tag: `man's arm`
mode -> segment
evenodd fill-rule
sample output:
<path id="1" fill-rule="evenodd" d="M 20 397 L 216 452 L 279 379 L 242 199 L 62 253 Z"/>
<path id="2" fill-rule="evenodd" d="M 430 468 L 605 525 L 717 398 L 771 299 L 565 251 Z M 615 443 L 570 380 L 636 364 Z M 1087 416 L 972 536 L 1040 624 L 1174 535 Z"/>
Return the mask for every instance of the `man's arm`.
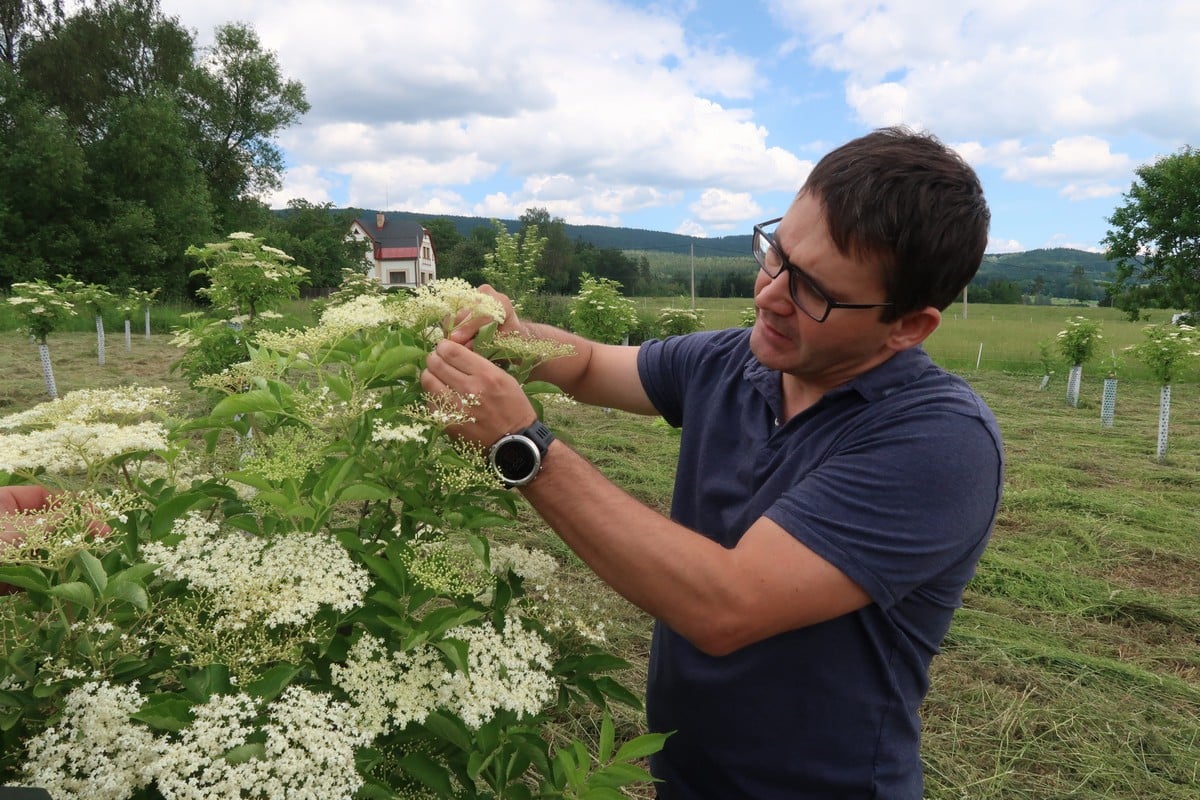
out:
<path id="1" fill-rule="evenodd" d="M 768 518 L 759 518 L 731 550 L 658 514 L 616 487 L 574 451 L 558 440 L 551 444 L 540 475 L 521 491 L 562 539 L 604 580 L 621 594 L 711 655 L 724 654 L 781 632 L 827 620 L 865 606 L 871 600 L 863 589 Z M 480 404 L 469 409 L 476 421 L 452 432 L 487 447 L 503 435 L 526 427 L 537 417 L 513 377 L 461 345 L 443 341 L 430 356 L 421 382 L 427 391 L 437 393 L 450 388 L 462 395 L 475 394 Z"/>
<path id="2" fill-rule="evenodd" d="M 650 510 L 609 481 L 579 454 L 557 441 L 551 444 L 542 473 L 521 491 L 552 528 L 598 576 L 629 600 L 711 655 L 723 655 L 776 634 L 828 620 L 864 607 L 872 600 L 860 586 L 768 518 L 759 518 L 731 550 Z"/>

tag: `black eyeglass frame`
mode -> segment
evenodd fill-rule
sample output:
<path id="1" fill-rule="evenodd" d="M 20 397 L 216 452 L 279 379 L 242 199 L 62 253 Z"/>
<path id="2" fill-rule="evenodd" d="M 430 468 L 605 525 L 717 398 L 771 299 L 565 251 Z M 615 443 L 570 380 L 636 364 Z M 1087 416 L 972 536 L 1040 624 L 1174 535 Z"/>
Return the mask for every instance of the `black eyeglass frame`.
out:
<path id="1" fill-rule="evenodd" d="M 786 268 L 788 272 L 790 298 L 795 306 L 817 323 L 823 323 L 834 308 L 853 309 L 864 309 L 894 306 L 893 302 L 863 304 L 859 303 L 844 303 L 830 299 L 811 276 L 803 270 L 791 263 L 776 243 L 773 234 L 766 231 L 767 227 L 778 224 L 784 218 L 780 217 L 753 225 L 752 252 L 761 270 L 774 281 Z M 812 313 L 799 301 L 797 293 L 797 280 L 803 281 L 809 290 L 826 305 L 824 311 L 819 317 Z M 773 274 L 766 264 L 765 253 L 757 246 L 761 236 L 778 255 L 780 262 L 779 268 Z"/>

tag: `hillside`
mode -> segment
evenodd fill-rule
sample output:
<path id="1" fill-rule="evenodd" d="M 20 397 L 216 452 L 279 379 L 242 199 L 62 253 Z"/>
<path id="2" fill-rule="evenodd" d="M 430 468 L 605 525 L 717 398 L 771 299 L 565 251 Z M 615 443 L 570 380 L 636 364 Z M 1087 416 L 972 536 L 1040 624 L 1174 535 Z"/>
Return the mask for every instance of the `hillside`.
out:
<path id="1" fill-rule="evenodd" d="M 648 258 L 653 269 L 674 273 L 691 265 L 694 256 L 697 274 L 714 270 L 724 271 L 742 266 L 744 259 L 750 259 L 751 237 L 750 233 L 708 238 L 634 228 L 566 224 L 565 231 L 572 240 L 582 240 L 598 248 L 634 251 Z M 986 255 L 976 281 L 999 279 L 1025 283 L 1042 275 L 1050 283 L 1071 278 L 1077 265 L 1083 265 L 1085 277 L 1093 281 L 1104 281 L 1110 277 L 1112 266 L 1100 253 L 1064 248 L 1055 248 Z M 490 220 L 480 217 L 437 215 L 452 222 L 460 234 L 467 236 L 475 227 L 490 225 Z M 430 219 L 433 215 L 408 212 L 387 212 L 392 216 L 419 221 Z M 516 232 L 520 227 L 519 220 L 500 220 L 509 231 Z"/>

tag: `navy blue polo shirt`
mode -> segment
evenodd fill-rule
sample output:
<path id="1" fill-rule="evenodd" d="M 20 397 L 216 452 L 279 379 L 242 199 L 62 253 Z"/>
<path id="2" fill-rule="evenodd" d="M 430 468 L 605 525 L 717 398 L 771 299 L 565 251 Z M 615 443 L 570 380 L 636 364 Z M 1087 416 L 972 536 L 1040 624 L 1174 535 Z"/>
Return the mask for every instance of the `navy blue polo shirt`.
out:
<path id="1" fill-rule="evenodd" d="M 923 790 L 918 709 L 928 689 L 928 669 L 987 541 L 998 508 L 1003 477 L 1003 448 L 994 415 L 964 381 L 936 366 L 921 348 L 906 350 L 828 394 L 812 407 L 784 423 L 780 374 L 761 365 L 749 351 L 749 329 L 731 329 L 645 342 L 637 364 L 645 391 L 667 422 L 683 429 L 671 518 L 730 548 L 759 517 L 768 517 L 859 584 L 874 602 L 854 613 L 763 640 L 723 657 L 707 656 L 662 623 L 656 623 L 649 667 L 646 710 L 652 731 L 676 731 L 651 763 L 663 799 L 877 798 L 920 800 Z"/>

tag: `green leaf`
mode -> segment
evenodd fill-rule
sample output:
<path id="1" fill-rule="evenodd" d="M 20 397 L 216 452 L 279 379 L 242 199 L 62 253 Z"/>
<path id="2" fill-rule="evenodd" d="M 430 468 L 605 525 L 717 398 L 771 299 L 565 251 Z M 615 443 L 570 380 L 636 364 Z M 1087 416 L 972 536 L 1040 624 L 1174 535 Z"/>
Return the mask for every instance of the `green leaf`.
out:
<path id="1" fill-rule="evenodd" d="M 637 737 L 621 746 L 614 759 L 615 762 L 626 762 L 645 757 L 660 751 L 670 734 L 649 733 Z"/>
<path id="2" fill-rule="evenodd" d="M 182 696 L 175 694 L 161 694 L 149 697 L 138 711 L 131 715 L 132 719 L 142 722 L 157 730 L 174 731 L 181 730 L 192 723 L 192 703 Z"/>
<path id="3" fill-rule="evenodd" d="M 143 583 L 145 578 L 157 570 L 158 565 L 152 563 L 143 562 L 132 565 L 121 571 L 109 576 L 109 586 L 110 590 L 116 585 L 127 583 Z"/>
<path id="4" fill-rule="evenodd" d="M 76 554 L 75 559 L 80 566 L 87 580 L 96 591 L 102 595 L 108 583 L 108 575 L 102 563 L 91 553 L 85 550 L 81 550 Z"/>
<path id="5" fill-rule="evenodd" d="M 47 594 L 77 605 L 83 606 L 89 609 L 95 608 L 95 594 L 88 584 L 78 581 L 51 586 Z"/>
<path id="6" fill-rule="evenodd" d="M 210 664 L 183 679 L 183 683 L 190 697 L 194 698 L 199 702 L 206 702 L 212 695 L 226 693 L 231 689 L 228 667 L 222 664 Z"/>
<path id="7" fill-rule="evenodd" d="M 0 568 L 0 583 L 7 583 L 28 590 L 42 592 L 49 590 L 49 583 L 43 572 L 34 566 L 9 566 Z"/>
<path id="8" fill-rule="evenodd" d="M 360 482 L 347 487 L 341 494 L 339 499 L 345 501 L 357 501 L 384 500 L 391 499 L 395 493 L 384 485 L 367 482 Z"/>
<path id="9" fill-rule="evenodd" d="M 211 413 L 210 417 L 231 417 L 241 414 L 264 412 L 278 413 L 284 411 L 279 401 L 270 391 L 263 389 L 257 389 L 241 394 L 228 396 L 216 404 Z"/>
<path id="10" fill-rule="evenodd" d="M 444 639 L 435 643 L 435 647 L 447 657 L 459 672 L 466 673 L 469 671 L 468 664 L 468 645 L 460 640 L 450 639 Z"/>
<path id="11" fill-rule="evenodd" d="M 151 534 L 154 539 L 158 539 L 166 535 L 171 529 L 176 519 L 206 498 L 203 494 L 192 492 L 187 492 L 172 497 L 158 505 L 153 514 L 151 525 Z"/>
<path id="12" fill-rule="evenodd" d="M 223 757 L 226 762 L 236 765 L 248 762 L 255 759 L 264 759 L 266 754 L 264 743 L 259 743 L 248 743 L 232 748 L 224 753 Z"/>
<path id="13" fill-rule="evenodd" d="M 590 787 L 580 794 L 580 800 L 627 800 L 626 796 L 616 789 L 603 786 L 598 787 Z"/>
<path id="14" fill-rule="evenodd" d="M 268 702 L 279 696 L 297 674 L 301 673 L 301 668 L 293 665 L 284 663 L 273 667 L 256 680 L 246 686 L 245 691 L 250 695 Z"/>
<path id="15" fill-rule="evenodd" d="M 651 781 L 652 777 L 646 769 L 631 763 L 617 763 L 604 767 L 593 774 L 589 780 L 590 785 L 596 787 L 607 787 L 616 788 L 634 783 Z"/>
<path id="16" fill-rule="evenodd" d="M 439 711 L 435 711 L 429 714 L 422 726 L 431 733 L 457 747 L 464 752 L 470 751 L 473 747 L 473 736 L 464 724 L 456 718 Z"/>
<path id="17" fill-rule="evenodd" d="M 609 761 L 613 752 L 615 732 L 611 715 L 605 710 L 602 717 L 598 751 L 597 757 L 600 762 L 605 763 Z"/>
<path id="18" fill-rule="evenodd" d="M 419 621 L 417 631 L 431 638 L 435 637 L 456 626 L 479 619 L 483 616 L 483 612 L 470 608 L 461 608 L 452 606 L 432 611 Z"/>
<path id="19" fill-rule="evenodd" d="M 441 797 L 454 797 L 454 791 L 449 771 L 422 753 L 410 752 L 400 759 L 398 763 L 403 772 L 433 789 Z"/>
<path id="20" fill-rule="evenodd" d="M 149 609 L 149 598 L 145 589 L 140 583 L 126 582 L 110 584 L 104 595 L 105 599 L 118 599 L 129 603 L 142 612 Z"/>
<path id="21" fill-rule="evenodd" d="M 642 701 L 640 697 L 621 684 L 615 679 L 608 676 L 601 676 L 595 680 L 595 684 L 604 695 L 631 708 L 642 709 Z"/>
<path id="22" fill-rule="evenodd" d="M 555 385 L 551 383 L 543 381 L 529 381 L 522 386 L 526 394 L 556 394 L 561 393 L 561 389 Z"/>
<path id="23" fill-rule="evenodd" d="M 227 472 L 225 477 L 259 490 L 270 491 L 276 488 L 274 484 L 260 474 L 254 472 L 243 470 Z"/>

